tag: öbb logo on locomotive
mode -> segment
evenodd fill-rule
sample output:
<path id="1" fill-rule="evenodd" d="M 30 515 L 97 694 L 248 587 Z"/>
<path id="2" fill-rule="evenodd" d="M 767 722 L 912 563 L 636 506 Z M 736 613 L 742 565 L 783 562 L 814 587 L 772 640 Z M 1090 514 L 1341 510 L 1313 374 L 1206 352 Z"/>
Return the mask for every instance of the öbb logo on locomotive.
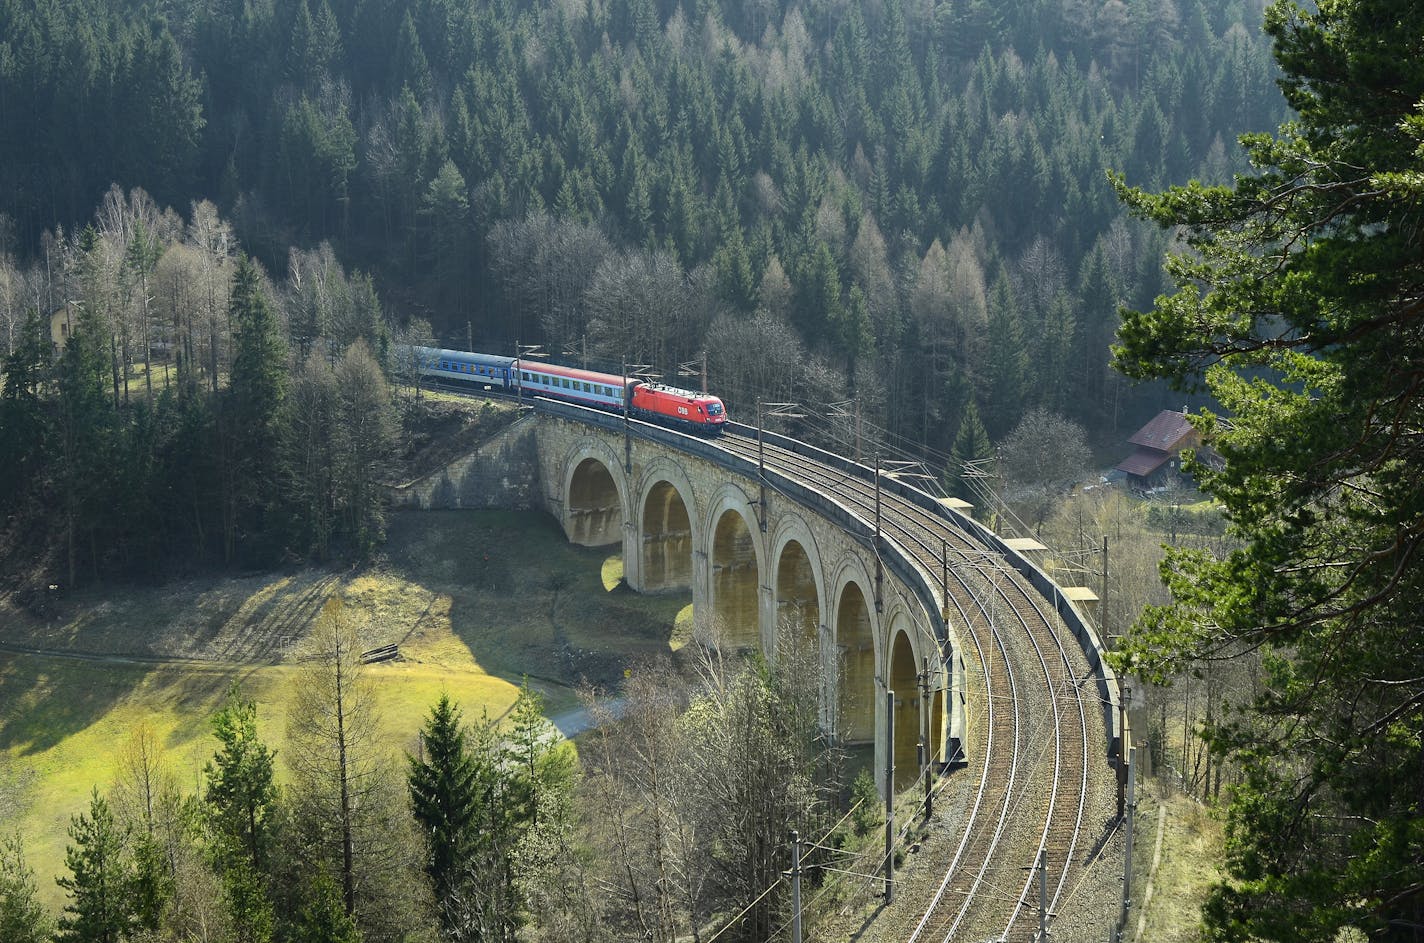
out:
<path id="1" fill-rule="evenodd" d="M 481 390 L 500 390 L 550 398 L 619 413 L 627 406 L 630 416 L 675 428 L 713 435 L 721 434 L 727 419 L 723 402 L 716 396 L 633 378 L 524 359 L 456 350 L 404 346 L 396 348 L 398 363 L 411 364 L 420 376 L 436 378 L 445 383 Z"/>

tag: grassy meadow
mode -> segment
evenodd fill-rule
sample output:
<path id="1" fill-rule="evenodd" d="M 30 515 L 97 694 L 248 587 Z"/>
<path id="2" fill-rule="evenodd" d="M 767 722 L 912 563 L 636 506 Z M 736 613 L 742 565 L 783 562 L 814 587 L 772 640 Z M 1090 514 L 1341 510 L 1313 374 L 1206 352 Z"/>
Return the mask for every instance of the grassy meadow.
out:
<path id="1" fill-rule="evenodd" d="M 43 655 L 0 650 L 0 824 L 21 831 L 47 903 L 58 908 L 63 896 L 52 880 L 62 869 L 69 817 L 85 808 L 90 788 L 110 789 L 117 751 L 137 727 L 147 724 L 166 749 L 165 759 L 185 790 L 196 791 L 216 744 L 207 724 L 234 679 L 258 705 L 260 728 L 282 763 L 287 708 L 304 636 L 325 599 L 336 594 L 363 621 L 370 645 L 398 643 L 404 660 L 367 667 L 378 694 L 385 738 L 394 759 L 413 745 L 423 714 L 444 689 L 460 702 L 468 716 L 502 716 L 513 703 L 523 678 L 544 694 L 550 716 L 577 708 L 576 686 L 584 680 L 606 685 L 620 676 L 628 658 L 674 650 L 691 631 L 687 596 L 641 597 L 621 585 L 622 562 L 612 551 L 570 547 L 553 519 L 541 514 L 453 511 L 395 515 L 382 557 L 362 569 L 342 571 L 314 569 L 202 580 L 152 588 L 108 587 L 54 602 L 48 621 L 0 605 L 0 643 L 44 650 Z"/>

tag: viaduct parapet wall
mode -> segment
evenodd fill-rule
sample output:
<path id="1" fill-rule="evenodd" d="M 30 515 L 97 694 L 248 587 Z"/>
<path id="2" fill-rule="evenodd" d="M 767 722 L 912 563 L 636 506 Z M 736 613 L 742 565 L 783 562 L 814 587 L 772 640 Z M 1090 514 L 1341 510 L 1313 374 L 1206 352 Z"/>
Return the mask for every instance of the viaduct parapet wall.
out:
<path id="1" fill-rule="evenodd" d="M 391 491 L 395 506 L 418 509 L 544 509 L 558 520 L 572 543 L 621 547 L 626 583 L 639 592 L 691 592 L 698 642 L 726 649 L 758 649 L 771 659 L 788 650 L 816 660 L 824 727 L 846 743 L 873 744 L 877 770 L 891 762 L 913 776 L 922 739 L 932 760 L 943 763 L 958 759 L 965 725 L 964 664 L 954 627 L 943 618 L 936 579 L 890 540 L 875 549 L 873 525 L 830 497 L 768 469 L 765 505 L 757 465 L 704 440 L 579 407 L 542 401 L 530 413 L 442 470 Z M 1091 627 L 1036 566 L 969 517 L 951 513 L 950 523 L 1003 554 L 1053 605 L 1075 634 L 1095 669 L 1112 753 L 1120 747 L 1117 686 Z M 831 467 L 863 477 L 863 466 L 776 435 L 776 445 L 811 455 Z M 901 498 L 934 508 L 933 499 L 895 481 L 883 482 Z M 888 715 L 894 710 L 893 743 Z"/>

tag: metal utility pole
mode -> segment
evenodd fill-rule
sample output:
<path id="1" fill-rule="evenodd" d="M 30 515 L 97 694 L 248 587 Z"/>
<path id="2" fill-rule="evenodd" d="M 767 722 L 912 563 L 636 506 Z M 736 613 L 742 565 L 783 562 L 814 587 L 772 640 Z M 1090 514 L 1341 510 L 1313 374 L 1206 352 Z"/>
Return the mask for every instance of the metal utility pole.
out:
<path id="1" fill-rule="evenodd" d="M 894 885 L 894 784 L 895 764 L 894 760 L 895 746 L 895 696 L 893 690 L 886 691 L 887 740 L 887 758 L 885 770 L 885 898 L 887 905 L 893 901 Z"/>
<path id="2" fill-rule="evenodd" d="M 758 504 L 759 512 L 758 516 L 760 531 L 767 532 L 767 510 L 765 468 L 763 420 L 762 411 L 762 401 L 757 399 L 757 431 L 759 495 Z"/>
<path id="3" fill-rule="evenodd" d="M 861 423 L 861 414 L 859 402 L 857 399 L 855 405 L 855 458 L 858 463 L 861 459 L 861 444 L 862 440 Z"/>
<path id="4" fill-rule="evenodd" d="M 947 539 L 941 538 L 941 575 L 942 607 L 941 611 L 943 634 L 944 639 L 949 639 L 950 601 L 948 587 L 948 575 L 949 569 L 948 558 Z"/>
<path id="5" fill-rule="evenodd" d="M 801 869 L 800 858 L 801 847 L 797 830 L 792 829 L 790 833 L 792 848 L 792 866 L 791 870 L 792 882 L 792 937 L 793 943 L 802 943 Z"/>
<path id="6" fill-rule="evenodd" d="M 1124 681 L 1119 688 L 1119 720 L 1120 724 L 1119 753 L 1119 762 L 1116 803 L 1119 820 L 1124 815 L 1126 804 L 1131 800 L 1124 794 L 1127 787 L 1127 781 L 1131 764 L 1129 758 L 1131 748 L 1128 727 L 1128 704 L 1131 694 L 1131 687 Z"/>
<path id="7" fill-rule="evenodd" d="M 1038 943 L 1047 943 L 1048 939 L 1047 921 L 1048 913 L 1046 851 L 1041 849 L 1039 853 L 1038 866 L 1040 882 L 1039 922 Z"/>
<path id="8" fill-rule="evenodd" d="M 1123 891 L 1119 929 L 1119 939 L 1126 928 L 1131 906 L 1133 844 L 1134 838 L 1136 805 L 1135 794 L 1135 758 L 1136 748 L 1132 747 L 1128 754 L 1127 773 L 1126 831 L 1124 859 Z"/>
<path id="9" fill-rule="evenodd" d="M 625 472 L 631 474 L 632 470 L 631 463 L 631 428 L 630 409 L 631 391 L 629 386 L 628 365 L 625 359 L 623 363 L 622 390 L 625 457 Z"/>
<path id="10" fill-rule="evenodd" d="M 1099 622 L 1105 636 L 1107 635 L 1109 630 L 1107 617 L 1108 613 L 1107 603 L 1108 597 L 1107 589 L 1108 583 L 1108 537 L 1103 534 L 1101 550 L 1101 588 L 1099 604 Z"/>
<path id="11" fill-rule="evenodd" d="M 875 539 L 876 551 L 879 552 L 881 535 L 881 497 L 880 493 L 881 459 L 877 454 L 875 465 L 875 482 L 874 507 Z"/>
<path id="12" fill-rule="evenodd" d="M 875 461 L 874 530 L 875 578 L 875 609 L 877 613 L 882 613 L 884 609 L 883 598 L 883 567 L 881 559 L 881 498 L 880 493 L 881 461 L 878 454 Z"/>
<path id="13" fill-rule="evenodd" d="M 923 773 L 925 799 L 924 804 L 924 817 L 927 824 L 931 819 L 933 806 L 932 783 L 932 771 L 933 759 L 931 748 L 935 718 L 931 709 L 932 703 L 930 695 L 930 662 L 928 656 L 923 656 L 920 680 L 921 696 L 921 712 L 924 719 L 923 723 L 924 731 L 921 740 L 921 753 L 920 760 Z"/>
<path id="14" fill-rule="evenodd" d="M 765 416 L 792 419 L 800 419 L 805 417 L 805 413 L 800 412 L 800 404 L 792 402 L 764 402 L 758 398 L 757 403 L 757 434 L 759 497 L 758 502 L 760 514 L 759 525 L 761 531 L 766 532 L 768 528 L 765 465 L 764 428 L 764 406 L 766 409 Z"/>

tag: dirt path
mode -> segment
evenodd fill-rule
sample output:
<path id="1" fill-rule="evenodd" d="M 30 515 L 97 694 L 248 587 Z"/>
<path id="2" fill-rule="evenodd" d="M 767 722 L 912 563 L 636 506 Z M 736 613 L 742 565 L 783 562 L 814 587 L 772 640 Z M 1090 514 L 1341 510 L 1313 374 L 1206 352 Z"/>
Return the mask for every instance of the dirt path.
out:
<path id="1" fill-rule="evenodd" d="M 0 653 L 100 663 L 146 665 L 174 665 L 216 668 L 237 668 L 251 666 L 251 662 L 236 662 L 200 657 L 142 655 L 86 652 L 35 647 L 0 642 Z"/>

